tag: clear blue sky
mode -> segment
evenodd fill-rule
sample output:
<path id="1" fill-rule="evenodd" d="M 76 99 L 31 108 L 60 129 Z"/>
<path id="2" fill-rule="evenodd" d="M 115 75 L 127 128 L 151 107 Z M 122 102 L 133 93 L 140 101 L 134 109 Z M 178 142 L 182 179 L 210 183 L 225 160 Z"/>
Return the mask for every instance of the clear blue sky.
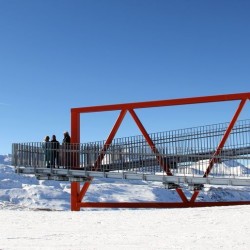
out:
<path id="1" fill-rule="evenodd" d="M 1 92 L 0 107 L 0 154 L 11 153 L 11 143 L 16 142 L 33 142 L 42 141 L 45 135 L 55 134 L 61 143 L 64 130 L 70 131 L 70 109 L 76 107 L 167 99 L 231 93 L 250 92 L 250 1 L 246 0 L 188 0 L 119 0 L 42 0 L 38 1 L 28 0 L 0 0 L 0 88 Z M 154 132 L 228 121 L 235 111 L 238 103 L 201 105 L 146 110 L 139 110 L 138 114 L 148 132 Z M 117 116 L 117 112 L 82 115 L 81 138 L 82 142 L 105 139 Z M 128 115 L 117 136 L 134 135 L 140 134 Z M 249 118 L 249 108 L 241 117 Z"/>

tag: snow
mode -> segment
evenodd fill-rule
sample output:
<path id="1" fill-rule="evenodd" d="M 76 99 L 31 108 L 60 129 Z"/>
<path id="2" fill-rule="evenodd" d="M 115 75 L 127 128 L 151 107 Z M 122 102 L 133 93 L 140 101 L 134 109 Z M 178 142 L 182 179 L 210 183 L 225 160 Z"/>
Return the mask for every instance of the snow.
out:
<path id="1" fill-rule="evenodd" d="M 241 206 L 173 209 L 98 209 L 82 208 L 80 212 L 70 212 L 70 182 L 40 181 L 31 175 L 19 175 L 14 172 L 10 156 L 0 156 L 0 249 L 118 249 L 245 249 L 250 249 L 250 221 L 249 217 L 250 209 L 249 205 Z M 91 201 L 180 201 L 178 194 L 173 190 L 166 189 L 162 183 L 156 182 L 106 179 L 104 180 L 95 178 L 83 200 Z M 208 201 L 235 200 L 250 200 L 250 187 L 212 186 L 206 185 L 199 195 L 198 200 Z M 185 188 L 184 192 L 189 199 L 192 195 L 192 191 Z"/>
<path id="2" fill-rule="evenodd" d="M 244 249 L 249 249 L 250 243 L 250 239 L 249 235 L 250 229 L 249 218 L 250 206 L 241 206 L 239 207 L 222 207 L 190 209 L 139 210 L 123 210 L 68 212 L 22 211 L 1 211 L 1 221 L 4 221 L 4 226 L 0 226 L 0 235 L 1 249 L 153 249 Z"/>

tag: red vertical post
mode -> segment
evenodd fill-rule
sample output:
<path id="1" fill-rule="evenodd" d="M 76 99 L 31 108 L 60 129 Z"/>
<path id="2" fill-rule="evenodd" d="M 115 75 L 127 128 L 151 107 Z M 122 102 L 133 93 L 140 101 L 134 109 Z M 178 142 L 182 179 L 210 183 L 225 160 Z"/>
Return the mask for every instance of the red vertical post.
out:
<path id="1" fill-rule="evenodd" d="M 73 110 L 71 110 L 71 142 L 74 143 L 80 143 L 80 113 L 77 112 Z M 80 211 L 80 208 L 79 203 L 82 201 L 80 200 L 79 199 L 80 187 L 80 183 L 78 182 L 71 182 L 71 211 Z M 74 160 L 73 165 L 74 166 L 78 166 L 79 162 L 79 156 L 77 152 L 73 157 Z"/>
<path id="2" fill-rule="evenodd" d="M 71 182 L 71 211 L 80 211 L 80 205 L 79 205 L 81 201 L 79 198 L 80 188 L 80 183 L 78 182 Z"/>
<path id="3" fill-rule="evenodd" d="M 71 110 L 71 142 L 74 143 L 80 143 L 80 113 L 74 110 Z"/>
<path id="4" fill-rule="evenodd" d="M 70 151 L 71 149 L 70 156 L 71 168 L 79 168 L 80 166 L 80 126 L 80 113 L 75 111 L 72 111 L 71 109 L 71 140 Z"/>

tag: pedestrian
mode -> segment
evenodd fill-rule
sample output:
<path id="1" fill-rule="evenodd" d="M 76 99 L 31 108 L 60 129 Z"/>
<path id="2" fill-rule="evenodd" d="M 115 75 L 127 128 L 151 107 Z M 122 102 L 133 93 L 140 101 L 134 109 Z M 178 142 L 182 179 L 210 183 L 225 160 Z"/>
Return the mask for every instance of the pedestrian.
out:
<path id="1" fill-rule="evenodd" d="M 64 132 L 63 145 L 62 144 L 63 152 L 63 158 L 62 160 L 63 166 L 67 168 L 70 167 L 70 146 L 71 138 L 68 132 L 66 131 Z"/>
<path id="2" fill-rule="evenodd" d="M 43 147 L 45 156 L 45 166 L 48 168 L 50 168 L 51 162 L 50 163 L 51 159 L 51 148 L 50 137 L 48 136 L 47 135 L 44 139 Z"/>
<path id="3" fill-rule="evenodd" d="M 60 164 L 59 163 L 59 150 L 60 144 L 57 140 L 55 135 L 52 135 L 52 140 L 50 141 L 51 143 L 51 166 L 53 167 L 57 166 L 58 168 Z"/>
<path id="4" fill-rule="evenodd" d="M 71 139 L 71 138 L 68 132 L 66 131 L 65 130 L 64 135 L 63 144 L 70 143 Z"/>

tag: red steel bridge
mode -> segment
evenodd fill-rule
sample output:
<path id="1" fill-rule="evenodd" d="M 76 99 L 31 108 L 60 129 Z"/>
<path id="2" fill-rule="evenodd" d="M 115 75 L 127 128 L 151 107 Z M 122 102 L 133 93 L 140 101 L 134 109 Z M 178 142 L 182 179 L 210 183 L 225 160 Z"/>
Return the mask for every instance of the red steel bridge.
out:
<path id="1" fill-rule="evenodd" d="M 45 152 L 44 144 L 40 142 L 26 143 L 13 143 L 13 164 L 16 168 L 16 172 L 26 174 L 34 174 L 39 179 L 49 179 L 71 182 L 71 210 L 79 211 L 81 207 L 92 207 L 157 208 L 194 207 L 250 204 L 250 201 L 204 202 L 195 201 L 204 184 L 217 185 L 250 186 L 250 120 L 238 120 L 239 116 L 250 97 L 250 93 L 197 97 L 133 103 L 77 108 L 71 109 L 71 131 L 72 143 L 68 145 L 61 145 L 59 149 L 54 149 L 52 142 Z M 233 102 L 237 103 L 233 116 L 230 122 L 203 126 L 149 134 L 136 114 L 135 109 L 219 102 Z M 170 188 L 174 188 L 181 198 L 181 202 L 121 202 L 117 203 L 107 202 L 84 202 L 83 199 L 94 177 L 104 178 L 111 178 L 154 181 L 159 181 Z M 86 143 L 80 143 L 80 114 L 95 112 L 116 111 L 121 111 L 108 137 L 105 141 Z M 120 138 L 114 138 L 127 112 L 131 115 L 142 135 Z M 50 157 L 56 158 L 55 166 L 46 166 L 45 156 L 49 151 Z M 193 195 L 189 201 L 182 189 L 187 185 L 193 189 Z"/>

